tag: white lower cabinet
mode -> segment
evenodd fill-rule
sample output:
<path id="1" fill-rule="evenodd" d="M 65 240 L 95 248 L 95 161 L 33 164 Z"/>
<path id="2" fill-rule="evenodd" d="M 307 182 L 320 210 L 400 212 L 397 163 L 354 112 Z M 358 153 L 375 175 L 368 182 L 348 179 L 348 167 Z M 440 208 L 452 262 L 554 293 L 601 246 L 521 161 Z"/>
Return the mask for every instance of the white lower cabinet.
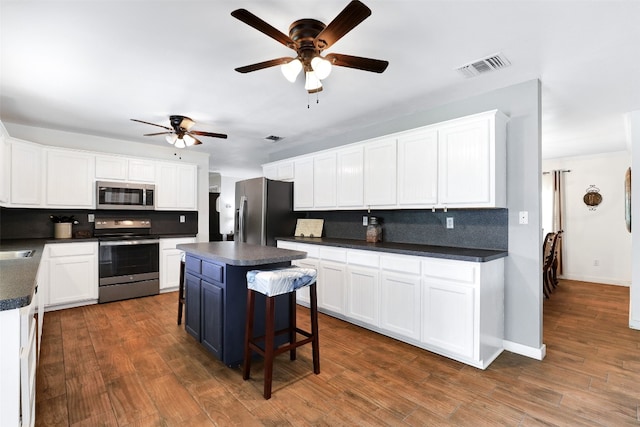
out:
<path id="1" fill-rule="evenodd" d="M 43 261 L 47 261 L 48 269 L 48 290 L 45 305 L 49 307 L 64 308 L 91 302 L 96 302 L 98 298 L 98 242 L 83 242 L 81 243 L 57 243 L 46 245 Z"/>
<path id="2" fill-rule="evenodd" d="M 159 286 L 160 292 L 165 292 L 175 290 L 180 286 L 180 265 L 184 251 L 176 249 L 176 245 L 181 244 L 195 243 L 196 239 L 192 237 L 190 238 L 166 238 L 160 239 L 160 284 Z"/>
<path id="3" fill-rule="evenodd" d="M 383 272 L 381 282 L 381 328 L 400 335 L 413 339 L 420 339 L 420 285 L 421 281 L 419 276 L 394 272 Z"/>
<path id="4" fill-rule="evenodd" d="M 363 250 L 338 248 L 320 245 L 280 241 L 277 247 L 308 252 L 310 258 L 295 261 L 294 264 L 318 269 L 318 308 L 322 312 L 484 370 L 503 351 L 504 309 L 504 258 L 483 262 L 473 262 L 405 255 Z M 308 291 L 304 297 L 299 290 L 297 301 L 308 306 Z"/>
<path id="5" fill-rule="evenodd" d="M 436 346 L 444 350 L 462 355 L 470 358 L 474 357 L 476 335 L 474 329 L 474 300 L 474 286 L 425 280 L 423 302 L 422 318 L 423 327 L 422 340 L 428 344 Z"/>
<path id="6" fill-rule="evenodd" d="M 40 338 L 38 323 L 42 315 L 37 315 L 40 293 L 35 292 L 31 303 L 25 307 L 0 311 L 0 341 L 2 345 L 0 349 L 0 426 L 17 427 L 33 426 L 35 422 L 36 367 L 38 360 L 38 350 Z"/>

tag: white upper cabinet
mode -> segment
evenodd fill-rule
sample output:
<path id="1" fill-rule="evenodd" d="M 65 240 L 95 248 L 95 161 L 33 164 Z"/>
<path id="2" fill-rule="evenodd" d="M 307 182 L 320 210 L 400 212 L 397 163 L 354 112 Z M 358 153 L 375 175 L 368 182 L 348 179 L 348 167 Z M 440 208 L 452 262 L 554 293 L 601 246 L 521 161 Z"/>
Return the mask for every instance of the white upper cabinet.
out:
<path id="1" fill-rule="evenodd" d="M 382 209 L 423 208 L 483 208 L 506 207 L 506 129 L 507 117 L 497 110 L 485 112 L 361 142 L 295 159 L 294 204 L 296 210 L 349 209 L 377 208 Z M 273 163 L 265 166 L 265 176 L 276 174 L 277 169 Z"/>
<path id="2" fill-rule="evenodd" d="M 25 143 L 13 140 L 10 144 L 10 204 L 14 206 L 36 207 L 41 205 L 42 201 L 42 187 L 43 151 L 42 147 L 36 144 Z"/>
<path id="3" fill-rule="evenodd" d="M 294 161 L 283 161 L 281 162 L 276 162 L 263 165 L 263 176 L 268 179 L 284 181 L 294 181 Z"/>
<path id="4" fill-rule="evenodd" d="M 365 206 L 387 207 L 396 205 L 397 201 L 396 192 L 397 147 L 395 138 L 387 138 L 364 143 L 364 202 Z"/>
<path id="5" fill-rule="evenodd" d="M 350 207 L 359 208 L 364 205 L 364 150 L 362 145 L 356 145 L 346 149 L 342 149 L 337 152 L 337 203 L 338 207 L 345 208 Z"/>
<path id="6" fill-rule="evenodd" d="M 313 157 L 305 157 L 295 161 L 294 168 L 294 210 L 304 210 L 313 208 L 314 198 L 314 162 Z"/>
<path id="7" fill-rule="evenodd" d="M 153 183 L 155 180 L 155 162 L 150 160 L 138 159 L 131 159 L 117 156 L 101 155 L 97 155 L 95 162 L 95 178 L 98 180 L 122 180 Z"/>
<path id="8" fill-rule="evenodd" d="M 336 201 L 336 185 L 337 179 L 336 156 L 335 151 L 323 154 L 314 157 L 313 168 L 314 208 L 335 208 L 337 204 Z"/>
<path id="9" fill-rule="evenodd" d="M 453 207 L 506 207 L 506 117 L 498 110 L 450 122 L 439 129 L 439 177 L 438 198 L 440 206 Z"/>
<path id="10" fill-rule="evenodd" d="M 46 199 L 45 204 L 52 207 L 69 208 L 94 208 L 94 186 L 93 181 L 94 173 L 94 156 L 84 152 L 60 149 L 45 149 L 46 157 Z"/>
<path id="11" fill-rule="evenodd" d="M 9 186 L 10 178 L 9 174 L 10 168 L 10 160 L 9 145 L 7 141 L 4 133 L 1 133 L 3 129 L 0 122 L 0 203 L 7 203 L 9 200 Z"/>
<path id="12" fill-rule="evenodd" d="M 156 209 L 161 210 L 197 210 L 197 165 L 159 162 L 156 165 Z"/>
<path id="13" fill-rule="evenodd" d="M 398 139 L 398 202 L 399 206 L 424 205 L 436 205 L 438 201 L 438 134 L 435 129 L 419 131 L 402 135 Z"/>

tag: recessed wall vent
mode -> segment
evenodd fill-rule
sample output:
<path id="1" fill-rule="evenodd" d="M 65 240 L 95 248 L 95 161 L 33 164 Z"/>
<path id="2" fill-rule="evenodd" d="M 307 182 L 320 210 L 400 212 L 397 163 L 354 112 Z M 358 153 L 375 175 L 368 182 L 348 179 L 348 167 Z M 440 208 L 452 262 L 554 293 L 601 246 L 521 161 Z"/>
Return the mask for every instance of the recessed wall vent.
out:
<path id="1" fill-rule="evenodd" d="M 270 141 L 274 143 L 279 141 L 285 138 L 283 137 L 272 135 L 268 135 L 270 136 L 265 137 L 265 141 L 266 140 Z"/>
<path id="2" fill-rule="evenodd" d="M 470 63 L 457 68 L 455 70 L 461 73 L 464 77 L 469 78 L 474 77 L 478 75 L 497 70 L 507 67 L 511 65 L 510 61 L 501 53 L 497 53 L 474 61 Z"/>

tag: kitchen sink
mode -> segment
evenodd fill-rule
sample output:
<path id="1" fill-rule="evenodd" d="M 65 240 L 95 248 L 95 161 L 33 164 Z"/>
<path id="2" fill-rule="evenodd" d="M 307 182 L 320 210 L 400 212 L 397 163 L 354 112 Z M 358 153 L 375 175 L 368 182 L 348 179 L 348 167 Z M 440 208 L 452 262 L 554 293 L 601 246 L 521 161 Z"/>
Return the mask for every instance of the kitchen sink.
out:
<path id="1" fill-rule="evenodd" d="M 5 260 L 25 258 L 32 257 L 35 252 L 34 250 L 11 250 L 7 251 L 0 251 L 0 260 Z"/>

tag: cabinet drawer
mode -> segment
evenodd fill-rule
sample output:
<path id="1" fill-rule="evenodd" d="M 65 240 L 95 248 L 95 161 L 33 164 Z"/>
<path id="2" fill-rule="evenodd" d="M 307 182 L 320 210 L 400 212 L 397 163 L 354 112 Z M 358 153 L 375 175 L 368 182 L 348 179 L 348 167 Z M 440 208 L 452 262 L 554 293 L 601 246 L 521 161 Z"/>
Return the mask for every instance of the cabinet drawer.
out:
<path id="1" fill-rule="evenodd" d="M 379 268 L 379 255 L 368 251 L 349 250 L 347 254 L 347 262 L 351 265 L 358 265 Z"/>
<path id="2" fill-rule="evenodd" d="M 95 255 L 97 247 L 97 242 L 94 243 L 88 242 L 86 243 L 60 243 L 48 244 L 50 257 L 72 256 L 79 255 Z"/>
<path id="3" fill-rule="evenodd" d="M 298 246 L 297 243 L 286 241 L 280 241 L 280 239 L 277 243 L 277 247 L 279 248 L 291 250 L 298 250 Z"/>
<path id="4" fill-rule="evenodd" d="M 186 258 L 185 267 L 187 271 L 197 274 L 201 274 L 202 272 L 202 261 L 199 259 L 191 256 L 187 256 Z"/>
<path id="5" fill-rule="evenodd" d="M 386 270 L 406 273 L 420 275 L 420 259 L 415 257 L 407 256 L 391 256 L 385 255 L 381 257 L 381 267 Z"/>
<path id="6" fill-rule="evenodd" d="M 303 251 L 307 253 L 307 258 L 319 258 L 319 253 L 320 247 L 316 245 L 308 244 L 298 244 L 296 250 Z"/>
<path id="7" fill-rule="evenodd" d="M 337 249 L 333 248 L 321 247 L 319 253 L 320 258 L 324 260 L 328 260 L 345 263 L 346 261 L 346 255 L 347 251 L 344 249 Z"/>
<path id="8" fill-rule="evenodd" d="M 477 280 L 477 276 L 478 266 L 472 263 L 461 261 L 435 260 L 429 260 L 427 261 L 423 261 L 423 274 L 425 277 L 451 281 L 469 284 L 475 284 Z"/>
<path id="9" fill-rule="evenodd" d="M 209 262 L 203 261 L 202 264 L 202 275 L 209 279 L 213 280 L 220 283 L 223 283 L 223 266 Z"/>

